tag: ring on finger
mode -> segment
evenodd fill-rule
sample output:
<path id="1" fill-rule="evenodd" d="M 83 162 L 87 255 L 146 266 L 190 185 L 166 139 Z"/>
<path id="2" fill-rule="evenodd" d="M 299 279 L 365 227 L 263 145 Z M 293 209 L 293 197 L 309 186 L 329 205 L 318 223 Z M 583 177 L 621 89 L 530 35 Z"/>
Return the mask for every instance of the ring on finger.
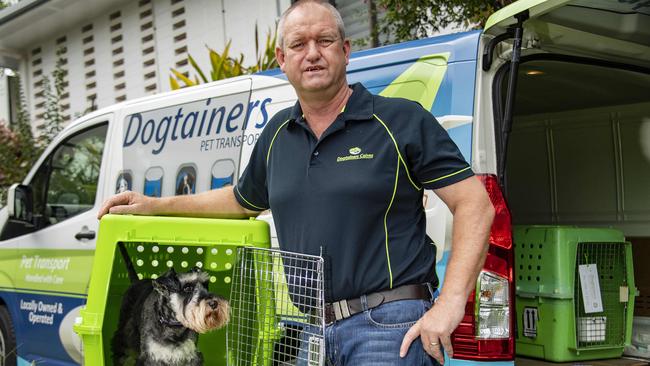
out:
<path id="1" fill-rule="evenodd" d="M 430 345 L 432 348 L 437 346 L 440 344 L 436 342 L 430 342 Z"/>

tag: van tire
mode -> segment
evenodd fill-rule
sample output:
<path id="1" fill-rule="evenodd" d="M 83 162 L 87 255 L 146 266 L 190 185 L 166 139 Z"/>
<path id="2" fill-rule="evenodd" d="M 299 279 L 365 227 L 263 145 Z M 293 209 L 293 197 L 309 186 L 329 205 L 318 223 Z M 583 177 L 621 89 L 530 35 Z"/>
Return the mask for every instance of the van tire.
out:
<path id="1" fill-rule="evenodd" d="M 16 342 L 14 330 L 12 323 L 10 314 L 4 306 L 0 305 L 0 366 L 16 366 L 17 362 L 16 349 Z"/>

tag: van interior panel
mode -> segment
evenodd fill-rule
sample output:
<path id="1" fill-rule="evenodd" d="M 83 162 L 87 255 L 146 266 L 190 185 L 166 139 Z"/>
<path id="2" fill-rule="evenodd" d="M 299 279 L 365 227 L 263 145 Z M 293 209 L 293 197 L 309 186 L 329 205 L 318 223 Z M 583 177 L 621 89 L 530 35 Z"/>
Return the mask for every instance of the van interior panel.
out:
<path id="1" fill-rule="evenodd" d="M 650 239 L 650 92 L 650 73 L 599 62 L 590 64 L 583 59 L 578 61 L 541 58 L 522 62 L 520 66 L 512 129 L 509 139 L 506 161 L 505 194 L 512 213 L 513 224 L 533 225 L 537 224 L 574 225 L 585 227 L 613 227 L 621 230 L 633 245 L 636 284 L 641 293 L 635 310 L 636 316 L 650 316 L 650 276 L 640 259 L 649 257 Z M 501 101 L 505 96 L 506 80 L 501 80 Z"/>

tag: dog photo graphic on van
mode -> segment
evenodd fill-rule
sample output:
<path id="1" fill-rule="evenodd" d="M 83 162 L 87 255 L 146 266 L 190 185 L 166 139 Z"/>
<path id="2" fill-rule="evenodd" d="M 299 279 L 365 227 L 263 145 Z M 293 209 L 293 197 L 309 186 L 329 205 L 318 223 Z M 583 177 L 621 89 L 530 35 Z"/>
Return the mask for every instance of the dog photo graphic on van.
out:
<path id="1" fill-rule="evenodd" d="M 132 177 L 130 172 L 128 172 L 124 171 L 119 174 L 116 182 L 116 186 L 115 193 L 119 193 L 132 190 Z"/>
<path id="2" fill-rule="evenodd" d="M 175 195 L 187 195 L 195 193 L 196 171 L 195 167 L 189 166 L 185 166 L 180 169 L 177 175 L 176 182 Z"/>

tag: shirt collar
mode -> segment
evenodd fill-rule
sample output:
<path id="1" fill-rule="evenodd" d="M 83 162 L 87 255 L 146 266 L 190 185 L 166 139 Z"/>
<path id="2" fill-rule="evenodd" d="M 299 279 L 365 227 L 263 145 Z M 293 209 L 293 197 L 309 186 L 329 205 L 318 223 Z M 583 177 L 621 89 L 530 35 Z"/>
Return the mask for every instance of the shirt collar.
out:
<path id="1" fill-rule="evenodd" d="M 361 83 L 357 83 L 350 85 L 353 91 L 353 92 L 346 104 L 341 112 L 343 115 L 344 120 L 364 120 L 371 119 L 374 113 L 374 107 L 372 95 Z M 290 119 L 293 121 L 303 121 L 303 111 L 298 100 L 295 104 L 292 108 L 290 114 Z"/>

